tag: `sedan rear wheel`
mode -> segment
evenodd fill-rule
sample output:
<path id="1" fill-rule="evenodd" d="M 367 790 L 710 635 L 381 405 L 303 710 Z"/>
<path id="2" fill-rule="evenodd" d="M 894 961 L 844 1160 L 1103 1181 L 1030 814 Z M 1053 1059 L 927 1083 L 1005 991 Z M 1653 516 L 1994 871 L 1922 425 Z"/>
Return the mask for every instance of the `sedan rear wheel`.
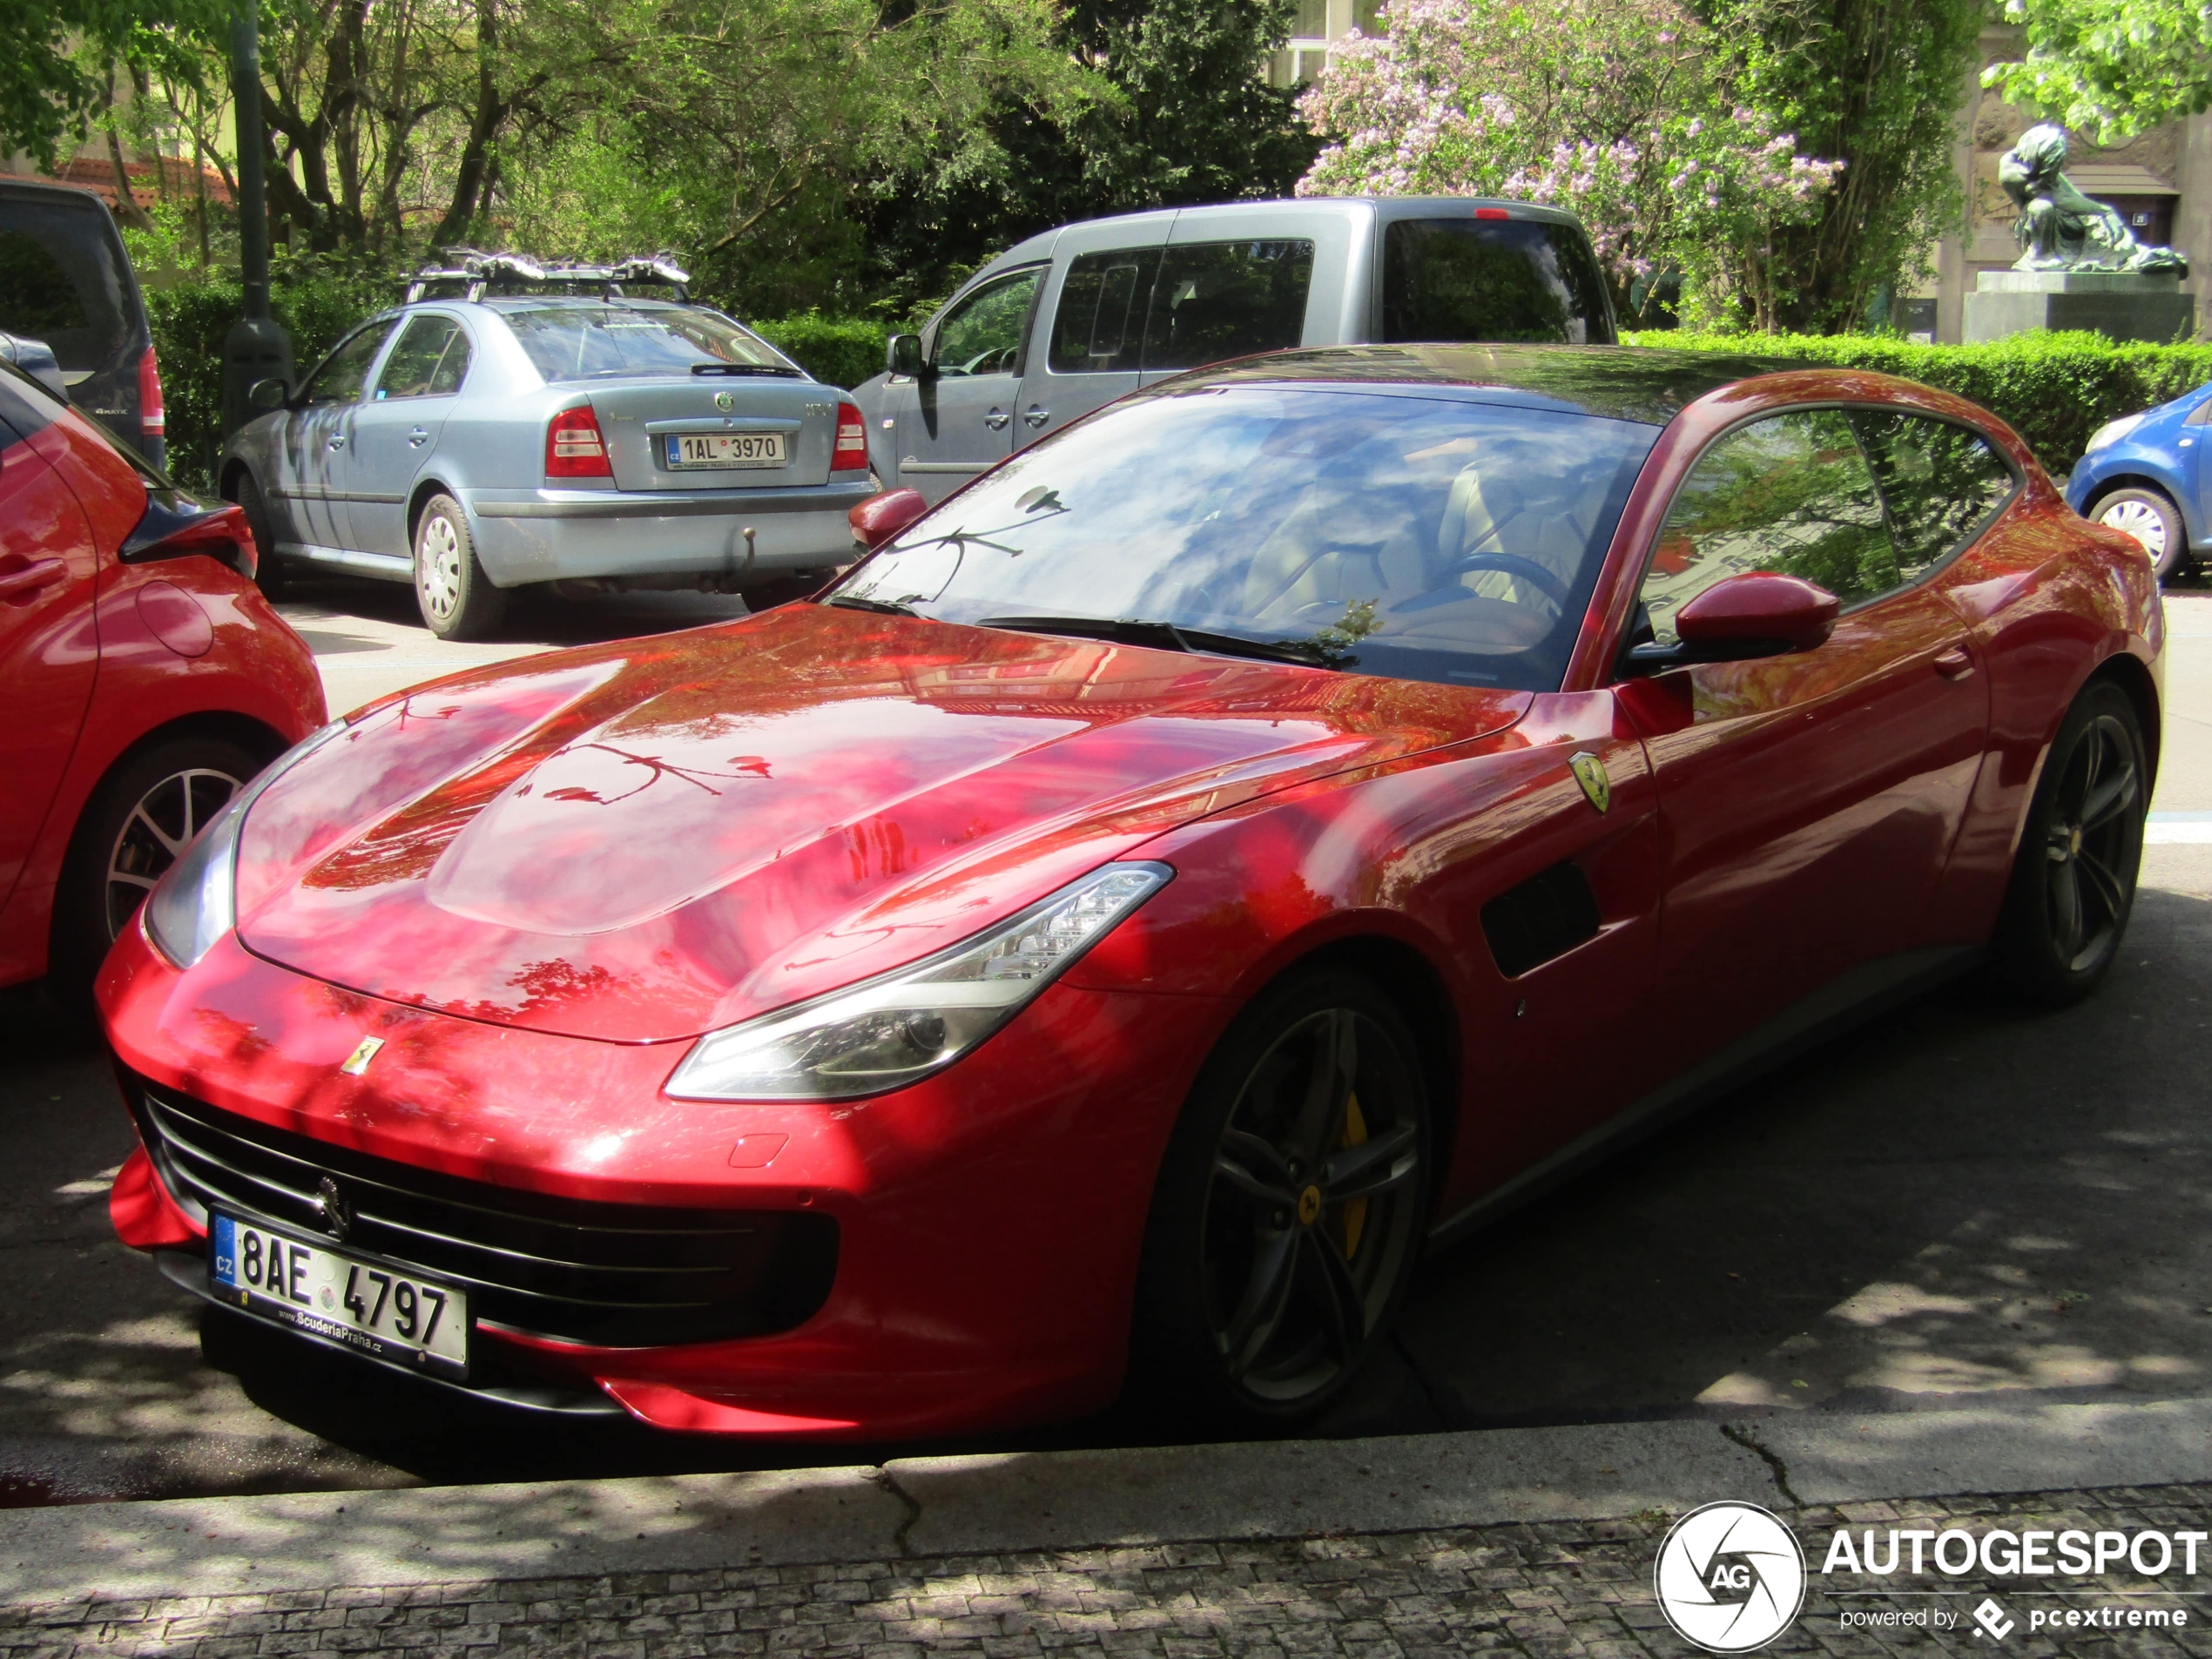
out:
<path id="1" fill-rule="evenodd" d="M 1211 1059 L 1179 1123 L 1153 1201 L 1136 1336 L 1137 1380 L 1156 1399 L 1221 1426 L 1286 1426 L 1311 1417 L 1339 1393 L 1378 1346 L 1418 1255 L 1425 1216 L 1430 1131 L 1427 1092 L 1411 1035 L 1391 1003 L 1364 979 L 1325 971 L 1290 981 L 1242 1019 Z"/>
<path id="2" fill-rule="evenodd" d="M 498 624 L 505 610 L 506 593 L 491 583 L 477 560 L 465 513 L 456 500 L 441 494 L 426 503 L 416 526 L 414 550 L 414 577 L 419 608 L 426 625 L 439 637 L 458 640 L 482 639 Z"/>
<path id="3" fill-rule="evenodd" d="M 2139 718 L 2130 698 L 2117 685 L 2100 681 L 2078 698 L 2052 745 L 2020 844 L 2007 907 L 1996 942 L 1996 963 L 2018 992 L 2035 1004 L 2057 1007 L 2087 996 L 2110 968 L 2131 914 L 2141 852 L 2149 774 Z"/>
<path id="4" fill-rule="evenodd" d="M 2186 529 L 2180 512 L 2173 502 L 2156 489 L 2129 486 L 2103 496 L 2091 508 L 2092 521 L 2134 536 L 2151 558 L 2157 578 L 2164 580 L 2184 562 L 2188 553 Z"/>

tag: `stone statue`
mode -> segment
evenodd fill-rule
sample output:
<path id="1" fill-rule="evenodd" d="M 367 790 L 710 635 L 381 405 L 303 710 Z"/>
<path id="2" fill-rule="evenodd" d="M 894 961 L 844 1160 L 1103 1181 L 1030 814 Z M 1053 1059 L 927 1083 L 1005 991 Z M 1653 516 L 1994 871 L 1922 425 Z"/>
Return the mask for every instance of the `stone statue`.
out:
<path id="1" fill-rule="evenodd" d="M 2140 244 L 2115 210 L 2086 197 L 2063 173 L 2068 146 L 2062 128 L 2045 123 L 2028 129 L 1999 164 L 2000 184 L 2020 211 L 2013 229 L 2024 252 L 2013 268 L 2022 272 L 2047 271 L 2188 272 L 2186 257 L 2172 248 Z"/>

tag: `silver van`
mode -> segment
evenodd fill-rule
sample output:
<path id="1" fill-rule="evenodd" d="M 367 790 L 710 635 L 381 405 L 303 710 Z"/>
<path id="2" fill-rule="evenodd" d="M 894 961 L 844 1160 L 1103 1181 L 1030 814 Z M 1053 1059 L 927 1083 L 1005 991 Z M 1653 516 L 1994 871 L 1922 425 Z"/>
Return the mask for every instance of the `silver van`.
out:
<path id="1" fill-rule="evenodd" d="M 1582 226 L 1572 214 L 1526 203 L 1460 198 L 1342 198 L 1250 202 L 1151 212 L 1080 222 L 1027 239 L 978 272 L 917 334 L 891 337 L 885 372 L 853 393 L 867 421 L 872 464 L 883 487 L 912 486 L 933 502 L 1015 449 L 1130 391 L 1176 372 L 1259 351 L 1364 342 L 1530 341 L 1612 344 L 1616 332 L 1608 293 Z"/>

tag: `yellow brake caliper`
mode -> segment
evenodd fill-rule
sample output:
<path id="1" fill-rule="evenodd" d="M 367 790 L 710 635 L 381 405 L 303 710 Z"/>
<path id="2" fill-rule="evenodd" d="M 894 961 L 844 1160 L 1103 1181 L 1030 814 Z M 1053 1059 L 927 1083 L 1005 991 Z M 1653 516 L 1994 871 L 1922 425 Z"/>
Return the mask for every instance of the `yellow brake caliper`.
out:
<path id="1" fill-rule="evenodd" d="M 1368 1200 L 1360 1197 L 1345 1204 L 1339 1210 L 1338 1222 L 1338 1240 L 1345 1260 L 1350 1261 L 1357 1251 L 1367 1211 Z M 1370 1136 L 1355 1093 L 1348 1097 L 1340 1149 L 1347 1149 L 1365 1143 Z"/>

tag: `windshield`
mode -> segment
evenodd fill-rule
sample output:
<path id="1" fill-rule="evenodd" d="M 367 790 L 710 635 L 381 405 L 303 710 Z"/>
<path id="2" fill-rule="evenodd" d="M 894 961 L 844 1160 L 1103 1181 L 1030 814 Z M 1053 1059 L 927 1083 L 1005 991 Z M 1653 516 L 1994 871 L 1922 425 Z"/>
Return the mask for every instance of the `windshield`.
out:
<path id="1" fill-rule="evenodd" d="M 1239 386 L 1169 394 L 1123 404 L 1022 453 L 928 516 L 850 574 L 827 602 L 904 607 L 927 617 L 969 624 L 1087 618 L 1153 626 L 1134 642 L 1216 649 L 1198 635 L 1253 642 L 1328 666 L 1393 678 L 1532 690 L 1556 689 L 1628 489 L 1658 428 L 1548 408 L 1331 388 Z"/>
<path id="2" fill-rule="evenodd" d="M 504 318 L 535 367 L 549 382 L 691 371 L 698 365 L 717 372 L 728 366 L 796 377 L 800 372 L 771 346 L 722 314 L 697 308 L 650 307 L 582 301 L 506 310 Z"/>

